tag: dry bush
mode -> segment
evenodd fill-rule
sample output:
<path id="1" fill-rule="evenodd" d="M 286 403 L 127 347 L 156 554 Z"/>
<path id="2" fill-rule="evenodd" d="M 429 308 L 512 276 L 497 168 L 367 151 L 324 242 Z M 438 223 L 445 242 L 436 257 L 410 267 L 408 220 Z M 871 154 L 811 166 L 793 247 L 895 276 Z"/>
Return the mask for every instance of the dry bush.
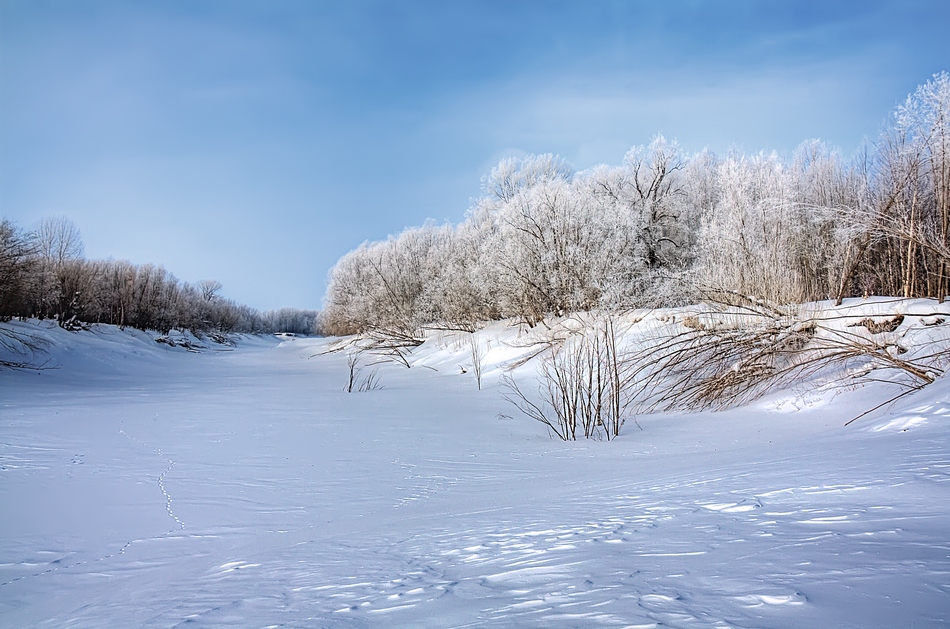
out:
<path id="1" fill-rule="evenodd" d="M 473 369 L 478 389 L 481 390 L 481 383 L 483 367 L 483 358 L 484 356 L 482 346 L 480 341 L 473 332 L 469 335 L 469 343 L 470 357 L 472 361 Z"/>
<path id="2" fill-rule="evenodd" d="M 407 368 L 411 367 L 408 357 L 412 349 L 422 344 L 422 340 L 410 337 L 386 335 L 377 332 L 373 332 L 340 339 L 321 352 L 310 357 L 346 352 L 347 357 L 348 379 L 343 391 L 350 392 L 363 392 L 382 388 L 378 375 L 378 369 L 374 369 L 364 375 L 364 369 L 385 362 L 397 362 Z M 361 365 L 365 355 L 371 357 L 371 362 Z"/>
<path id="3" fill-rule="evenodd" d="M 942 366 L 950 356 L 950 346 L 946 341 L 909 343 L 917 333 L 925 333 L 925 325 L 909 326 L 901 333 L 899 326 L 904 320 L 917 315 L 898 315 L 881 322 L 865 319 L 848 326 L 842 319 L 856 319 L 837 312 L 810 311 L 802 307 L 782 307 L 732 293 L 715 295 L 700 310 L 679 323 L 671 324 L 644 345 L 632 358 L 631 376 L 636 386 L 635 406 L 646 411 L 720 409 L 748 402 L 776 389 L 813 378 L 846 385 L 882 380 L 911 390 L 930 383 L 943 372 Z M 925 347 L 921 352 L 909 352 L 907 345 Z"/>
<path id="4" fill-rule="evenodd" d="M 382 388 L 378 376 L 378 369 L 374 369 L 367 374 L 363 376 L 363 368 L 359 363 L 362 352 L 358 347 L 350 350 L 347 355 L 348 373 L 348 382 L 344 389 L 346 392 L 351 393 L 355 390 L 359 392 L 365 392 Z"/>
<path id="5" fill-rule="evenodd" d="M 566 441 L 575 440 L 581 437 L 614 439 L 618 435 L 627 418 L 631 400 L 629 381 L 631 364 L 618 345 L 618 335 L 614 319 L 609 316 L 560 343 L 552 342 L 548 351 L 542 356 L 538 371 L 540 379 L 537 397 L 524 392 L 510 374 L 504 375 L 505 398 L 523 413 L 544 424 L 559 438 Z"/>

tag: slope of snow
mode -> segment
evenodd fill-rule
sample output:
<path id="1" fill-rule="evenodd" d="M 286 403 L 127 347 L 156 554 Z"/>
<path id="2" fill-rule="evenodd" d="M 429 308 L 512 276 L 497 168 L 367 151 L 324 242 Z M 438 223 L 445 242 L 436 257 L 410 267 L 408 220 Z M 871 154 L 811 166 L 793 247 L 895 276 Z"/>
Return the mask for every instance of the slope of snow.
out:
<path id="1" fill-rule="evenodd" d="M 332 343 L 323 339 L 244 339 L 234 348 L 209 348 L 197 354 L 153 343 L 152 336 L 106 328 L 78 334 L 43 328 L 57 370 L 0 372 L 0 626 L 480 627 L 485 626 L 570 627 L 946 627 L 950 620 L 950 385 L 946 378 L 845 428 L 844 422 L 893 394 L 883 388 L 780 392 L 742 408 L 723 412 L 642 416 L 613 442 L 561 443 L 503 401 L 498 385 L 501 367 L 531 350 L 512 341 L 525 334 L 497 324 L 480 333 L 485 364 L 482 391 L 476 389 L 466 335 L 443 333 L 413 352 L 411 370 L 390 362 L 376 366 L 381 389 L 346 394 L 347 364 L 344 353 L 322 354 Z M 515 372 L 523 379 L 534 373 L 530 362 Z"/>

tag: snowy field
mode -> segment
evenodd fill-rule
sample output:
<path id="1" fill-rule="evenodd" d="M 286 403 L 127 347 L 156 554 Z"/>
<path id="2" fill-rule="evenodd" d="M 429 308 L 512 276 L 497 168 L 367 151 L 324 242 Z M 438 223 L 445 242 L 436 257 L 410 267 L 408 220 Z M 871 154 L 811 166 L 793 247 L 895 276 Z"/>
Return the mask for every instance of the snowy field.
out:
<path id="1" fill-rule="evenodd" d="M 477 390 L 466 346 L 445 336 L 414 350 L 411 370 L 390 362 L 378 368 L 379 389 L 346 394 L 347 363 L 345 354 L 319 355 L 330 343 L 322 339 L 243 339 L 235 349 L 215 345 L 197 354 L 153 342 L 151 335 L 105 327 L 72 334 L 43 324 L 13 324 L 53 340 L 49 355 L 57 370 L 0 372 L 0 627 L 208 627 L 950 627 L 950 382 L 946 378 L 844 428 L 845 421 L 887 399 L 894 390 L 871 386 L 848 391 L 787 391 L 729 412 L 641 416 L 613 442 L 559 442 L 501 398 L 498 367 L 516 356 L 499 326 L 487 351 L 482 390 Z M 533 373 L 530 363 L 517 372 L 522 381 Z"/>

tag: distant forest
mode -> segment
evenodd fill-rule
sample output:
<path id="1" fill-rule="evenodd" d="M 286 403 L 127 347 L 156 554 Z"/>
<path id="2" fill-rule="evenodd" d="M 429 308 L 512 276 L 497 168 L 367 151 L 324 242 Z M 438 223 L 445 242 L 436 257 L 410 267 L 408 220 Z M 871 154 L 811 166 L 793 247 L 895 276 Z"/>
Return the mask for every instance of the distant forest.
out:
<path id="1" fill-rule="evenodd" d="M 676 143 L 657 136 L 649 146 L 632 148 L 620 166 L 601 166 L 578 173 L 558 157 L 543 155 L 504 160 L 483 180 L 483 193 L 459 225 L 425 224 L 379 242 L 366 243 L 341 258 L 331 272 L 322 325 L 326 333 L 345 334 L 373 331 L 413 338 L 426 326 L 473 330 L 482 321 L 513 317 L 533 325 L 547 316 L 587 310 L 677 305 L 702 299 L 708 291 L 732 291 L 780 304 L 870 295 L 944 298 L 948 292 L 950 209 L 950 76 L 941 72 L 910 95 L 892 114 L 879 136 L 852 159 L 818 141 L 806 141 L 787 159 L 774 154 L 684 154 Z"/>
<path id="2" fill-rule="evenodd" d="M 285 332 L 300 334 L 314 334 L 317 311 L 286 308 L 262 313 L 219 296 L 222 284 L 211 279 L 192 284 L 181 281 L 162 267 L 149 264 L 138 265 L 122 260 L 89 260 L 84 258 L 84 249 L 79 230 L 66 217 L 52 217 L 42 221 L 37 229 L 28 232 L 6 219 L 0 219 L 0 320 L 32 317 L 55 320 L 66 329 L 78 329 L 89 323 L 104 323 L 166 333 L 174 329 L 186 330 L 198 335 L 213 333 L 262 333 Z"/>

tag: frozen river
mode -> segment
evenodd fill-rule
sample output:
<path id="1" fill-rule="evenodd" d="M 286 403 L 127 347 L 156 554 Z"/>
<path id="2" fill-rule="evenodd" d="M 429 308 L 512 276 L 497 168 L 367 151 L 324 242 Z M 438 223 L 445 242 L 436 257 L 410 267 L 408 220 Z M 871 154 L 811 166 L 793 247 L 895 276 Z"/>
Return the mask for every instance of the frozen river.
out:
<path id="1" fill-rule="evenodd" d="M 481 391 L 443 355 L 438 370 L 382 365 L 379 390 L 346 394 L 346 357 L 317 355 L 325 340 L 248 341 L 232 351 L 195 354 L 151 348 L 147 341 L 117 333 L 70 346 L 53 372 L 0 372 L 0 627 L 208 626 L 325 627 L 945 627 L 950 625 L 950 389 L 944 381 L 846 429 L 843 422 L 878 400 L 868 389 L 810 398 L 809 403 L 773 399 L 733 412 L 643 417 L 613 442 L 561 443 L 505 403 L 491 374 Z"/>

